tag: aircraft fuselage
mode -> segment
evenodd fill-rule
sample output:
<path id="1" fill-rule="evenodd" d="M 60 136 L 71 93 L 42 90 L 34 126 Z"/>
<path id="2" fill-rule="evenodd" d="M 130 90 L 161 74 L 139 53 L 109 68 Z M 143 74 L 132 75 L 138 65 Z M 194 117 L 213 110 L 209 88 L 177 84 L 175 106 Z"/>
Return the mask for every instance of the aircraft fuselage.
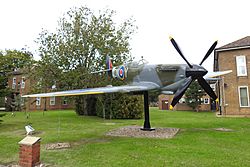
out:
<path id="1" fill-rule="evenodd" d="M 183 64 L 137 64 L 137 62 L 131 62 L 133 63 L 126 64 L 113 69 L 112 74 L 113 77 L 116 78 L 123 80 L 129 84 L 134 85 L 145 83 L 158 85 L 159 89 L 158 91 L 166 91 L 175 92 L 182 83 L 186 77 L 186 71 L 187 65 Z"/>

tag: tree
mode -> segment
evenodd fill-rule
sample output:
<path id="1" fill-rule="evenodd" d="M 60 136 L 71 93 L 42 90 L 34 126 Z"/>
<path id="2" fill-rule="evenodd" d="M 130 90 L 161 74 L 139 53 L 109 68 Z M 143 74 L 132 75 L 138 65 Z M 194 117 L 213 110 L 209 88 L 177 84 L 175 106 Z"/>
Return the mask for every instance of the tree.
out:
<path id="1" fill-rule="evenodd" d="M 206 95 L 205 91 L 204 90 L 199 84 L 197 81 L 192 82 L 191 84 L 185 93 L 185 100 L 186 104 L 192 108 L 194 110 L 198 111 L 200 105 L 203 101 L 201 100 L 204 95 Z"/>
<path id="2" fill-rule="evenodd" d="M 25 50 L 20 50 L 22 51 L 16 50 L 7 50 L 3 53 L 4 52 L 0 52 L 0 93 L 1 95 L 5 95 L 10 91 L 7 89 L 8 73 L 15 71 L 17 69 L 24 69 L 22 70 L 28 69 L 34 63 L 33 56 L 31 53 Z M 25 69 L 24 68 L 25 66 Z"/>
<path id="3" fill-rule="evenodd" d="M 115 11 L 107 9 L 96 14 L 87 7 L 82 7 L 78 8 L 74 8 L 69 11 L 59 20 L 59 24 L 56 33 L 51 33 L 45 30 L 41 32 L 37 41 L 40 47 L 39 48 L 41 59 L 38 64 L 38 72 L 36 72 L 36 76 L 41 79 L 40 86 L 40 91 L 48 90 L 55 83 L 57 90 L 66 90 L 84 88 L 100 86 L 104 86 L 111 82 L 111 81 L 106 79 L 106 75 L 103 76 L 99 75 L 91 75 L 90 72 L 101 70 L 106 68 L 105 65 L 106 56 L 109 55 L 112 59 L 114 65 L 119 65 L 126 60 L 131 59 L 129 42 L 132 35 L 136 29 L 131 18 L 118 25 L 113 20 L 113 16 L 115 15 Z M 81 115 L 84 114 L 91 115 L 92 111 L 88 112 L 93 108 L 85 109 L 89 106 L 91 100 L 96 101 L 95 96 L 78 96 L 76 99 L 76 112 Z M 121 82 L 112 81 L 113 85 L 119 85 Z M 43 74 L 45 70 L 47 74 Z"/>
<path id="4" fill-rule="evenodd" d="M 151 107 L 155 107 L 158 106 L 158 99 L 159 101 L 158 96 L 159 96 L 159 92 L 149 92 L 149 102 Z"/>
<path id="5" fill-rule="evenodd" d="M 98 97 L 96 105 L 97 115 L 101 117 L 106 118 L 113 119 L 111 118 L 120 119 L 125 119 L 123 118 L 130 119 L 137 119 L 142 118 L 143 104 L 142 106 L 143 100 L 142 96 L 136 95 L 130 95 L 118 93 L 113 93 L 115 94 L 106 94 Z"/>
<path id="6" fill-rule="evenodd" d="M 18 50 L 7 50 L 3 52 L 0 52 L 0 95 L 1 97 L 10 96 L 12 90 L 8 88 L 8 74 L 18 69 L 22 69 L 23 72 L 25 72 L 25 70 L 29 70 L 34 62 L 32 53 L 24 49 L 20 51 Z"/>

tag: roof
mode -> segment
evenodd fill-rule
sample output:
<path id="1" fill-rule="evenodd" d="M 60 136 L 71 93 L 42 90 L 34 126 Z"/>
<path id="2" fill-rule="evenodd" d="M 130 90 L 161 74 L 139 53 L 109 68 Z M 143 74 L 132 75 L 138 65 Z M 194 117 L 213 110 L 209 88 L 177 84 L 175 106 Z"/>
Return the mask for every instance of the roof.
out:
<path id="1" fill-rule="evenodd" d="M 6 73 L 9 75 L 20 75 L 24 73 L 21 69 L 19 69 Z"/>
<path id="2" fill-rule="evenodd" d="M 243 38 L 230 43 L 216 49 L 217 50 L 229 49 L 232 48 L 236 49 L 237 48 L 241 48 L 250 47 L 250 36 L 247 36 Z"/>

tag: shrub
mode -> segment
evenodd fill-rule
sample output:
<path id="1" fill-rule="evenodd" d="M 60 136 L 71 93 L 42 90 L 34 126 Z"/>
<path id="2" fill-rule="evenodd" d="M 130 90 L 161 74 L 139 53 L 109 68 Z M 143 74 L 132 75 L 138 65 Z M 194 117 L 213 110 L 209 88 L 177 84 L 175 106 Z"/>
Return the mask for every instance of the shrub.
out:
<path id="1" fill-rule="evenodd" d="M 97 116 L 102 117 L 104 117 L 110 119 L 114 118 L 117 119 L 137 119 L 142 118 L 143 110 L 143 99 L 141 95 L 132 95 L 117 93 L 115 94 L 107 94 L 100 96 L 98 96 L 96 106 L 97 112 Z"/>
<path id="2" fill-rule="evenodd" d="M 2 117 L 6 115 L 5 113 L 0 113 L 0 118 Z M 0 125 L 2 121 L 1 119 L 0 119 Z"/>

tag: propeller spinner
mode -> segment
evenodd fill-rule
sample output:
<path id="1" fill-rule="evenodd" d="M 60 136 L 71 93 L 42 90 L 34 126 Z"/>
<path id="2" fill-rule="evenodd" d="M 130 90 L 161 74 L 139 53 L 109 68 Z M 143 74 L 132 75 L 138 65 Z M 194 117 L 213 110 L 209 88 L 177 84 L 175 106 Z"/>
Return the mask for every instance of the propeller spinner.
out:
<path id="1" fill-rule="evenodd" d="M 209 56 L 215 48 L 217 44 L 217 41 L 215 41 L 211 47 L 209 49 L 202 60 L 199 65 L 194 64 L 190 64 L 181 51 L 178 45 L 175 40 L 171 37 L 170 36 L 170 40 L 173 45 L 177 51 L 187 64 L 188 66 L 186 70 L 186 77 L 185 81 L 182 86 L 177 90 L 170 106 L 170 109 L 174 109 L 173 108 L 178 102 L 184 94 L 185 92 L 192 82 L 193 81 L 197 79 L 198 81 L 198 82 L 208 95 L 214 100 L 218 101 L 218 99 L 216 95 L 210 86 L 203 77 L 203 76 L 207 74 L 207 70 L 203 67 L 201 66 L 203 63 Z"/>

